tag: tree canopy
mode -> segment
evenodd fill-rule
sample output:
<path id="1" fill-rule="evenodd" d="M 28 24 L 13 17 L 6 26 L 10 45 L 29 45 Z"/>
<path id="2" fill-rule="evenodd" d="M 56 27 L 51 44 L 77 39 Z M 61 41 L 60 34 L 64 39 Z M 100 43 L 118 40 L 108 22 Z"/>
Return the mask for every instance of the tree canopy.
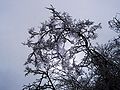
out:
<path id="1" fill-rule="evenodd" d="M 116 38 L 103 45 L 98 45 L 95 47 L 92 45 L 91 40 L 93 40 L 97 38 L 97 36 L 96 31 L 100 29 L 101 29 L 101 23 L 96 24 L 92 21 L 88 20 L 78 20 L 72 19 L 72 18 L 69 14 L 65 12 L 63 13 L 56 11 L 54 7 L 52 6 L 49 8 L 47 8 L 51 13 L 52 14 L 49 20 L 42 23 L 38 30 L 34 29 L 36 28 L 31 28 L 29 31 L 30 36 L 28 40 L 28 42 L 23 44 L 26 45 L 30 48 L 32 48 L 32 52 L 28 55 L 28 59 L 25 63 L 26 67 L 25 72 L 26 72 L 26 76 L 30 74 L 37 75 L 39 75 L 39 78 L 38 78 L 32 83 L 28 85 L 24 85 L 23 90 L 120 90 L 120 55 L 119 57 L 120 51 L 120 41 L 119 36 Z M 111 28 L 117 31 L 119 31 L 120 27 L 120 23 L 119 19 L 115 17 L 116 18 L 114 18 L 108 22 Z"/>

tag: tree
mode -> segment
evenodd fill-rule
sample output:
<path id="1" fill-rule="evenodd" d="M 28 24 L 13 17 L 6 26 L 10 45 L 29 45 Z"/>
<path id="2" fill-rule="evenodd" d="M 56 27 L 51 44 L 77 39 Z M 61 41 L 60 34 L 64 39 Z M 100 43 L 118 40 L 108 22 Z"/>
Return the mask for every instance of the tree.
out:
<path id="1" fill-rule="evenodd" d="M 120 90 L 120 55 L 119 57 L 120 53 L 120 37 L 118 34 L 118 36 L 113 39 L 114 40 L 109 40 L 109 42 L 103 45 L 98 45 L 96 48 L 97 52 L 98 50 L 100 54 L 99 56 L 105 57 L 104 58 L 102 61 L 101 59 L 102 63 L 101 62 L 102 66 L 101 67 L 97 67 L 99 68 L 95 71 L 99 72 L 99 78 L 98 76 L 97 81 L 95 85 L 95 90 Z M 119 33 L 120 29 L 120 25 L 119 21 L 120 22 L 118 17 L 114 17 L 113 19 L 108 22 L 108 23 L 110 26 L 110 28 L 114 30 L 118 33 Z M 102 67 L 103 65 L 105 68 L 104 70 Z M 104 60 L 106 61 L 103 61 Z"/>
<path id="2" fill-rule="evenodd" d="M 96 48 L 100 53 L 103 57 L 104 56 L 107 62 L 105 63 L 102 62 L 102 65 L 105 66 L 105 69 L 104 69 L 100 67 L 99 68 L 97 71 L 100 73 L 99 76 L 98 80 L 97 78 L 96 87 L 97 89 L 94 90 L 119 90 L 120 88 L 120 55 L 119 57 L 120 53 L 120 40 L 118 37 L 117 39 L 111 40 L 106 44 L 102 45 L 100 45 Z"/>
<path id="3" fill-rule="evenodd" d="M 101 28 L 101 24 L 95 25 L 93 21 L 87 20 L 79 20 L 77 21 L 72 19 L 68 14 L 64 12 L 64 13 L 57 12 L 53 6 L 50 7 L 52 8 L 46 8 L 51 11 L 52 15 L 49 20 L 42 23 L 40 29 L 39 27 L 39 31 L 36 31 L 34 27 L 29 30 L 30 37 L 27 42 L 23 44 L 26 45 L 30 48 L 32 48 L 32 52 L 30 53 L 26 62 L 25 61 L 26 68 L 25 70 L 26 74 L 24 75 L 28 75 L 31 73 L 34 75 L 39 75 L 39 78 L 34 82 L 31 84 L 23 86 L 23 90 L 120 90 L 118 89 L 111 89 L 110 85 L 115 81 L 117 82 L 113 85 L 117 85 L 118 87 L 119 74 L 119 63 L 115 64 L 113 57 L 116 59 L 116 56 L 110 57 L 109 56 L 111 52 L 108 52 L 110 47 L 114 48 L 112 45 L 111 47 L 109 43 L 108 45 L 104 45 L 103 49 L 101 46 L 95 47 L 93 47 L 91 43 L 91 39 L 95 39 L 97 37 L 96 30 L 100 29 Z M 108 47 L 106 51 L 105 50 L 106 46 Z M 117 79 L 110 79 L 114 77 Z M 107 56 L 106 54 L 107 51 Z M 112 71 L 114 70 L 115 72 Z"/>

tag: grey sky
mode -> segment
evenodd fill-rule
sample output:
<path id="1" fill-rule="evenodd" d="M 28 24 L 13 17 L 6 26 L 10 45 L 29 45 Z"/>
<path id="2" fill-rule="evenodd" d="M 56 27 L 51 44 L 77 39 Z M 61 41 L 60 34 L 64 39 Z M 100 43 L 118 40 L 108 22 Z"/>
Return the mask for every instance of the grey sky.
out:
<path id="1" fill-rule="evenodd" d="M 69 14 L 74 18 L 79 19 L 89 19 L 94 21 L 97 23 L 101 22 L 103 28 L 100 32 L 98 41 L 102 43 L 103 43 L 110 39 L 114 34 L 115 33 L 108 29 L 107 21 L 111 19 L 116 13 L 120 12 L 120 0 L 0 0 L 0 90 L 21 90 L 23 84 L 27 84 L 30 78 L 24 78 L 24 69 L 23 65 L 26 60 L 27 56 L 29 52 L 29 49 L 20 43 L 26 41 L 28 34 L 27 35 L 28 28 L 33 27 L 37 27 L 39 24 L 45 20 L 47 20 L 50 15 L 49 11 L 45 9 L 45 7 L 49 7 L 51 3 L 58 11 L 64 12 L 63 11 L 70 13 Z"/>

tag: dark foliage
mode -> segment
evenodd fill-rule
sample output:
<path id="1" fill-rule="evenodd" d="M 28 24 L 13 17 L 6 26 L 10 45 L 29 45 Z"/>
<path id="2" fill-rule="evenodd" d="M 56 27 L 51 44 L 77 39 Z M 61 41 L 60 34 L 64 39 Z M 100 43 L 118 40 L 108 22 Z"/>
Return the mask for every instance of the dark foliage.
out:
<path id="1" fill-rule="evenodd" d="M 95 39 L 97 36 L 95 32 L 99 29 L 101 28 L 100 24 L 96 25 L 92 21 L 88 20 L 81 20 L 77 21 L 72 19 L 67 13 L 63 13 L 57 12 L 51 5 L 51 8 L 46 8 L 51 11 L 52 15 L 49 20 L 43 23 L 39 29 L 39 31 L 35 30 L 35 28 L 31 28 L 29 31 L 30 37 L 27 42 L 23 44 L 26 45 L 30 48 L 32 48 L 32 52 L 30 53 L 26 62 L 25 63 L 26 67 L 25 72 L 26 72 L 26 76 L 30 74 L 37 75 L 39 75 L 39 77 L 36 81 L 31 84 L 27 85 L 24 85 L 23 90 L 120 90 L 120 55 L 119 57 L 120 49 L 120 45 L 119 38 L 115 39 L 107 44 L 103 45 L 98 45 L 97 47 L 93 47 L 91 44 L 91 39 Z M 119 23 L 115 21 L 118 19 L 114 19 L 110 21 L 109 20 L 110 27 L 114 28 L 115 27 L 116 27 L 114 23 Z"/>

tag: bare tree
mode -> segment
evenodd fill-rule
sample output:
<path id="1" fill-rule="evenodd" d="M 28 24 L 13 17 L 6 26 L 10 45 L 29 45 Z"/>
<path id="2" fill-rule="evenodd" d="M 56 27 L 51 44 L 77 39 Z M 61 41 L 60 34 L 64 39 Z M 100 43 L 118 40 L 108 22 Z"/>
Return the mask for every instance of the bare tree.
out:
<path id="1" fill-rule="evenodd" d="M 34 75 L 39 75 L 39 77 L 36 81 L 31 84 L 27 85 L 24 86 L 23 90 L 55 90 L 120 90 L 120 83 L 119 85 L 120 77 L 120 55 L 119 57 L 120 51 L 120 45 L 119 38 L 115 39 L 104 45 L 100 45 L 96 47 L 91 46 L 91 39 L 95 39 L 97 36 L 95 32 L 96 32 L 96 30 L 101 28 L 100 24 L 96 25 L 92 21 L 88 20 L 77 20 L 79 21 L 73 20 L 67 13 L 63 13 L 57 12 L 51 5 L 51 8 L 46 8 L 51 11 L 52 15 L 49 20 L 44 22 L 41 26 L 38 31 L 34 28 L 31 28 L 29 31 L 30 37 L 27 42 L 28 43 L 23 43 L 26 45 L 30 48 L 32 48 L 32 52 L 30 53 L 26 62 L 25 63 L 26 67 L 25 71 L 27 75 L 31 73 Z M 119 30 L 119 25 L 120 27 L 119 21 L 117 18 L 113 18 L 113 20 L 109 21 L 109 23 L 110 27 L 116 29 L 114 30 Z"/>

